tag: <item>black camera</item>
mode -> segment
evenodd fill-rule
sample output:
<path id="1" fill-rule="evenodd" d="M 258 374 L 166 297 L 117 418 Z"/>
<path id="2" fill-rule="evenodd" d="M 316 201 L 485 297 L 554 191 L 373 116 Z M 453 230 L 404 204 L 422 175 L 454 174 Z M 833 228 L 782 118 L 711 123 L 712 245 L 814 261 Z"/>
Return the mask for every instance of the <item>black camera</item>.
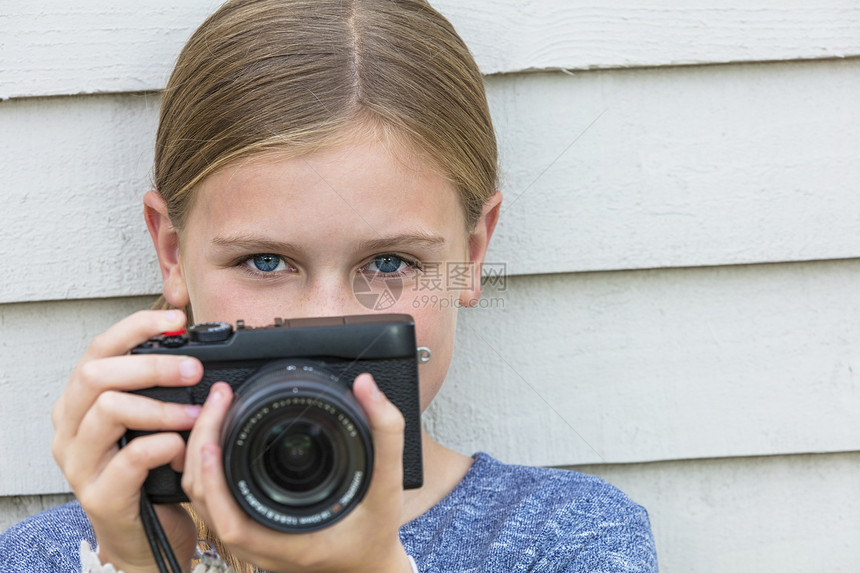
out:
<path id="1" fill-rule="evenodd" d="M 223 466 L 228 486 L 242 509 L 267 527 L 287 532 L 306 532 L 326 527 L 346 515 L 361 501 L 371 480 L 374 454 L 369 424 L 351 389 L 355 376 L 368 371 L 382 392 L 401 410 L 406 422 L 403 462 L 404 488 L 418 488 L 423 483 L 418 372 L 418 360 L 413 317 L 400 314 L 368 315 L 277 320 L 270 326 L 252 329 L 239 320 L 235 329 L 227 323 L 200 323 L 184 331 L 162 334 L 132 350 L 132 354 L 173 354 L 193 356 L 202 361 L 205 375 L 196 386 L 178 388 L 154 387 L 134 392 L 163 401 L 202 405 L 215 381 L 229 382 L 235 395 L 222 430 Z M 143 487 L 146 494 L 154 503 L 176 503 L 188 501 L 181 487 L 181 474 L 164 465 L 151 471 Z M 128 431 L 126 441 L 151 432 Z"/>

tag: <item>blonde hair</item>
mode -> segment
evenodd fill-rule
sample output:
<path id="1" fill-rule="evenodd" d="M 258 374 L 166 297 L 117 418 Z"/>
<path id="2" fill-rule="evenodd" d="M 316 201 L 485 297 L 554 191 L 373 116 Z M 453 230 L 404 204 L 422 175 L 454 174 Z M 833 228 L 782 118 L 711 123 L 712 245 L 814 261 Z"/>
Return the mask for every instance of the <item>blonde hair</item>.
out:
<path id="1" fill-rule="evenodd" d="M 474 227 L 484 203 L 496 189 L 497 165 L 496 142 L 480 72 L 467 48 L 448 21 L 421 0 L 238 0 L 226 3 L 197 30 L 182 51 L 164 93 L 156 144 L 155 185 L 168 204 L 172 223 L 180 229 L 193 200 L 193 187 L 208 175 L 237 159 L 272 151 L 301 154 L 334 144 L 359 125 L 372 125 L 430 158 L 456 186 L 462 198 L 468 228 Z"/>
<path id="2" fill-rule="evenodd" d="M 210 174 L 241 159 L 273 152 L 299 155 L 338 144 L 366 129 L 428 162 L 454 184 L 460 195 L 467 229 L 472 230 L 497 185 L 497 147 L 481 74 L 471 54 L 450 23 L 424 0 L 230 0 L 200 26 L 182 50 L 164 93 L 156 142 L 154 183 L 167 204 L 171 223 L 181 231 L 195 199 L 194 188 Z M 203 538 L 212 538 L 208 531 L 201 531 Z M 162 299 L 155 307 L 167 307 Z"/>

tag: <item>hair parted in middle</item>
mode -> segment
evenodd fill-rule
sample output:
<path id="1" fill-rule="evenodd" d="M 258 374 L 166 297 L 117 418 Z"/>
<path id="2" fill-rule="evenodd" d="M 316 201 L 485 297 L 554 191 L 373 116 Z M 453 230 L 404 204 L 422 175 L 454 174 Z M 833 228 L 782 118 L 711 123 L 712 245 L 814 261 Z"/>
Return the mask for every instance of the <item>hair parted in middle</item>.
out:
<path id="1" fill-rule="evenodd" d="M 414 154 L 452 182 L 460 194 L 467 229 L 473 228 L 486 201 L 497 187 L 497 147 L 481 74 L 468 49 L 447 20 L 423 0 L 235 0 L 226 3 L 195 32 L 180 55 L 163 96 L 155 155 L 155 185 L 167 203 L 172 223 L 181 230 L 193 200 L 195 185 L 219 168 L 243 158 L 269 152 L 299 155 L 338 144 L 366 131 Z"/>

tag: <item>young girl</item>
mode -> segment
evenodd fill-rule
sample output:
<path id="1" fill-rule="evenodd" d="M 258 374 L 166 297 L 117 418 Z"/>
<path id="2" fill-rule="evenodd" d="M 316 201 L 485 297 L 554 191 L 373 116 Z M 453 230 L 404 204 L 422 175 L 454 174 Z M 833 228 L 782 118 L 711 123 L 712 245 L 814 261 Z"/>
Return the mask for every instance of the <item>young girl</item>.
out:
<path id="1" fill-rule="evenodd" d="M 0 539 L 3 571 L 157 571 L 140 519 L 140 490 L 149 470 L 167 463 L 183 473 L 182 484 L 191 504 L 155 506 L 179 561 L 190 571 L 198 539 L 207 539 L 236 571 L 323 572 L 496 571 L 652 572 L 658 569 L 647 514 L 620 492 L 596 478 L 565 471 L 505 465 L 482 453 L 466 458 L 423 435 L 424 487 L 402 490 L 403 417 L 365 373 L 354 380 L 354 393 L 369 418 L 375 450 L 372 483 L 363 501 L 341 521 L 313 533 L 286 534 L 265 527 L 241 510 L 228 490 L 222 469 L 219 432 L 233 395 L 227 383 L 215 383 L 203 407 L 164 403 L 125 391 L 154 386 L 192 386 L 200 380 L 204 369 L 196 358 L 127 354 L 150 337 L 196 322 L 216 321 L 264 326 L 275 317 L 311 317 L 368 313 L 352 291 L 357 276 L 375 285 L 399 280 L 402 294 L 387 311 L 414 315 L 419 345 L 432 349 L 432 360 L 420 366 L 421 406 L 426 408 L 442 385 L 451 358 L 458 306 L 474 304 L 480 297 L 480 271 L 499 213 L 501 196 L 496 190 L 496 146 L 480 74 L 466 47 L 447 21 L 422 0 L 232 0 L 206 21 L 187 43 L 164 93 L 156 146 L 155 189 L 144 197 L 145 215 L 164 280 L 162 310 L 140 311 L 94 339 L 54 409 L 54 454 L 78 501 L 40 514 L 10 529 Z M 419 280 L 427 266 L 471 268 L 473 286 L 453 291 L 448 305 L 421 306 Z M 116 442 L 130 429 L 156 431 L 119 449 Z M 187 444 L 176 432 L 191 429 Z"/>

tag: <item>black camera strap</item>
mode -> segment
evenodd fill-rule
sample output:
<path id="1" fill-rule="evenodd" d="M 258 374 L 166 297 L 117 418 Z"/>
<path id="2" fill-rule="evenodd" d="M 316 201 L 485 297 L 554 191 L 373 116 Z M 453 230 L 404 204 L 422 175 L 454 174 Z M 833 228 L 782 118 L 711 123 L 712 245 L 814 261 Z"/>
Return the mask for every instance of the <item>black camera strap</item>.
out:
<path id="1" fill-rule="evenodd" d="M 140 510 L 141 520 L 157 566 L 160 573 L 182 573 L 182 569 L 179 565 L 174 553 L 152 504 L 146 493 L 142 491 L 141 493 Z"/>

